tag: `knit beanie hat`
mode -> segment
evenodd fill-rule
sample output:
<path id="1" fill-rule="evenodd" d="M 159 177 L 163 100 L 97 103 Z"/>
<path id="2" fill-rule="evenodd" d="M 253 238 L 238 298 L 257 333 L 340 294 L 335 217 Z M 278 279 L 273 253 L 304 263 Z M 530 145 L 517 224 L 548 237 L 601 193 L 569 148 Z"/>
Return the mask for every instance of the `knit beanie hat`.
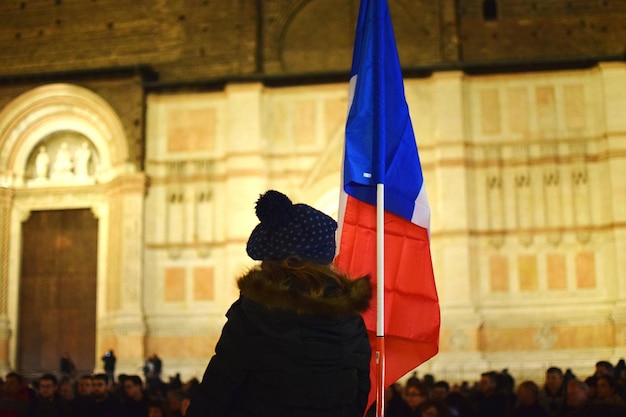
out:
<path id="1" fill-rule="evenodd" d="M 335 241 L 336 221 L 329 216 L 314 208 L 305 204 L 293 204 L 287 196 L 275 190 L 269 190 L 257 200 L 255 210 L 260 222 L 252 232 L 247 244 L 247 253 L 253 260 L 284 260 L 291 256 L 325 265 L 330 264 L 334 259 L 336 245 Z"/>

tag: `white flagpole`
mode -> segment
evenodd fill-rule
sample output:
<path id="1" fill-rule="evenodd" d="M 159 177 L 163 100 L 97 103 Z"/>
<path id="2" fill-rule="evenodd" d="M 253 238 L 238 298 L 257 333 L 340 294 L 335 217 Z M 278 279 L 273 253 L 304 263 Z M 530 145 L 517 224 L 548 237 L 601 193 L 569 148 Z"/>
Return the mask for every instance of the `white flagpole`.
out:
<path id="1" fill-rule="evenodd" d="M 384 270 L 384 184 L 378 182 L 377 187 L 377 210 L 376 214 L 377 218 L 376 222 L 377 238 L 377 303 L 376 350 L 377 380 L 376 389 L 377 399 L 376 416 L 380 417 L 384 417 L 384 406 L 385 400 L 384 396 L 385 386 L 384 380 L 385 364 L 385 347 L 384 339 L 385 333 L 384 322 L 384 300 L 385 290 L 384 283 L 385 283 Z"/>

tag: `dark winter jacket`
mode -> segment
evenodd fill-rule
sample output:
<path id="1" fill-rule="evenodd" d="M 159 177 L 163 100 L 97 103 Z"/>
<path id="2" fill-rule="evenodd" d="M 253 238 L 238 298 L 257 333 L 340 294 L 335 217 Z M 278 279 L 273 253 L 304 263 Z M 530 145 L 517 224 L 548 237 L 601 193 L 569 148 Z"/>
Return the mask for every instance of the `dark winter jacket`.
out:
<path id="1" fill-rule="evenodd" d="M 214 416 L 258 416 L 323 417 L 344 416 L 362 417 L 370 388 L 369 367 L 371 351 L 364 323 L 359 313 L 368 308 L 372 290 L 367 277 L 353 281 L 343 278 L 341 287 L 330 279 L 325 281 L 323 294 L 314 296 L 276 281 L 257 268 L 239 280 L 240 298 L 232 305 L 227 314 L 228 319 L 216 348 L 216 353 L 210 361 L 197 392 L 192 399 L 186 417 Z"/>

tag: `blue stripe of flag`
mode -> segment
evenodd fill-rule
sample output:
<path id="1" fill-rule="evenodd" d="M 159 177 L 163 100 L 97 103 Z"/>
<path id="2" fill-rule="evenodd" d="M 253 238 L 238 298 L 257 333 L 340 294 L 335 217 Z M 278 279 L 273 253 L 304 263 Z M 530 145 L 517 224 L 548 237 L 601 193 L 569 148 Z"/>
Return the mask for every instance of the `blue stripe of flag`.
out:
<path id="1" fill-rule="evenodd" d="M 357 27 L 351 74 L 351 82 L 354 88 L 346 126 L 344 165 L 344 188 L 347 194 L 372 205 L 376 205 L 376 183 L 385 184 L 385 209 L 411 221 L 417 197 L 423 185 L 423 178 L 414 134 L 405 97 L 403 81 L 387 0 L 362 0 Z"/>

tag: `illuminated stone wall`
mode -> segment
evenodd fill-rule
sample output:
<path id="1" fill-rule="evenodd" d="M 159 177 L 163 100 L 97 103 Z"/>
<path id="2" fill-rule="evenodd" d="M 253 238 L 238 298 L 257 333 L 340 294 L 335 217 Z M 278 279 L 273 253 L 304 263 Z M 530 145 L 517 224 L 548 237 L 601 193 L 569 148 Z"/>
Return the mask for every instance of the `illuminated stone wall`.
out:
<path id="1" fill-rule="evenodd" d="M 585 376 L 599 359 L 617 360 L 625 354 L 624 262 L 619 255 L 624 245 L 626 187 L 623 179 L 625 146 L 622 111 L 626 109 L 626 96 L 617 87 L 626 80 L 626 65 L 603 64 L 587 70 L 480 76 L 468 76 L 458 72 L 440 72 L 428 78 L 406 80 L 406 93 L 414 123 L 432 212 L 432 251 L 443 317 L 440 354 L 421 368 L 450 379 L 475 379 L 482 370 L 507 367 L 518 376 L 540 377 L 548 365 L 571 367 Z M 245 253 L 246 238 L 256 223 L 253 208 L 256 197 L 270 187 L 289 193 L 295 200 L 317 205 L 335 216 L 348 85 L 340 84 L 286 88 L 265 88 L 257 84 L 231 85 L 221 92 L 194 94 L 153 94 L 148 99 L 146 172 L 152 182 L 146 200 L 146 223 L 145 304 L 148 329 L 147 344 L 167 357 L 168 365 L 183 367 L 189 372 L 205 365 L 223 321 L 223 314 L 236 295 L 234 279 L 251 264 Z"/>
<path id="2" fill-rule="evenodd" d="M 0 282 L 3 289 L 0 307 L 0 366 L 10 370 L 15 364 L 19 269 L 11 259 L 19 259 L 20 226 L 31 210 L 90 207 L 98 218 L 97 350 L 114 348 L 120 357 L 120 372 L 135 372 L 149 353 L 156 352 L 164 358 L 165 375 L 200 376 L 213 351 L 228 308 L 237 295 L 235 279 L 253 264 L 245 253 L 245 243 L 256 222 L 253 207 L 259 195 L 271 187 L 288 193 L 294 201 L 310 203 L 336 217 L 348 87 L 345 83 L 280 88 L 254 83 L 231 83 L 217 92 L 152 93 L 147 96 L 145 170 L 139 172 L 129 160 L 121 120 L 97 93 L 69 84 L 44 86 L 22 94 L 0 114 L 0 169 L 3 183 Z M 547 365 L 568 367 L 585 376 L 596 360 L 626 357 L 626 262 L 622 256 L 626 245 L 626 117 L 626 95 L 620 87 L 626 82 L 626 64 L 604 63 L 589 69 L 562 71 L 472 76 L 456 71 L 436 73 L 427 78 L 407 79 L 405 84 L 432 211 L 432 253 L 442 310 L 441 352 L 419 370 L 452 380 L 474 380 L 482 370 L 507 367 L 518 377 L 540 378 Z M 89 142 L 95 158 L 87 179 L 34 178 L 34 156 L 43 142 L 54 149 L 59 132 L 73 132 Z"/>

